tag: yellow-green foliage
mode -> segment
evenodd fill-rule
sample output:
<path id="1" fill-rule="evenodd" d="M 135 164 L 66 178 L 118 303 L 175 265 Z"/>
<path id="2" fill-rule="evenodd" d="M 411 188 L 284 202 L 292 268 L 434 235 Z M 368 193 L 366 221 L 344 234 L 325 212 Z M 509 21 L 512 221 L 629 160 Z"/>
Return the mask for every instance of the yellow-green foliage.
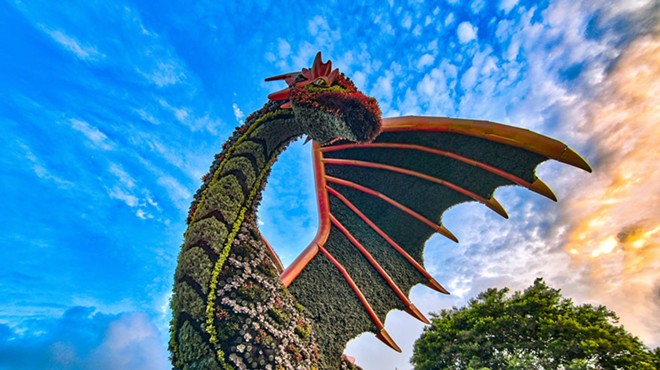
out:
<path id="1" fill-rule="evenodd" d="M 204 345 L 203 340 L 197 332 L 192 327 L 187 321 L 181 327 L 178 333 L 178 339 L 180 350 L 180 360 L 184 363 L 189 363 L 194 362 L 209 356 L 208 347 Z"/>
<path id="2" fill-rule="evenodd" d="M 247 141 L 243 143 L 236 148 L 234 153 L 237 155 L 242 154 L 250 154 L 256 158 L 257 164 L 260 168 L 264 166 L 266 162 L 266 158 L 264 156 L 262 147 L 256 143 Z"/>
<path id="3" fill-rule="evenodd" d="M 285 323 L 290 320 L 291 316 L 287 313 L 277 308 L 271 308 L 268 312 L 269 315 L 275 320 L 279 323 L 281 324 Z"/>
<path id="4" fill-rule="evenodd" d="M 305 86 L 306 90 L 310 92 L 331 92 L 329 91 L 336 92 L 346 92 L 347 90 L 338 85 L 334 85 L 329 87 L 318 87 L 313 84 L 309 84 Z"/>
<path id="5" fill-rule="evenodd" d="M 294 330 L 296 334 L 300 336 L 301 338 L 306 339 L 310 337 L 311 333 L 311 326 L 306 323 L 304 323 L 297 325 Z"/>
<path id="6" fill-rule="evenodd" d="M 209 293 L 207 291 L 213 264 L 204 251 L 199 247 L 193 247 L 181 253 L 178 261 L 179 267 L 177 270 L 177 275 L 187 275 L 200 285 L 203 293 Z"/>
<path id="7" fill-rule="evenodd" d="M 216 330 L 214 325 L 216 294 L 218 281 L 218 277 L 229 253 L 233 242 L 240 229 L 246 213 L 251 205 L 251 201 L 255 199 L 257 193 L 261 188 L 260 184 L 263 179 L 269 172 L 272 165 L 278 156 L 273 156 L 265 168 L 263 168 L 251 190 L 247 201 L 241 209 L 239 215 L 233 225 L 227 241 L 219 258 L 214 267 L 211 279 L 208 298 L 206 308 L 206 330 L 210 336 L 210 342 L 214 345 L 217 350 L 218 355 L 218 359 L 224 363 L 224 352 L 219 348 Z"/>
<path id="8" fill-rule="evenodd" d="M 215 210 L 219 211 L 223 216 L 224 220 L 230 222 L 235 219 L 243 202 L 243 195 L 236 179 L 234 176 L 226 176 L 212 183 L 208 189 L 210 191 L 203 202 L 199 205 L 199 214 L 203 216 L 208 213 Z M 240 158 L 246 161 L 249 163 L 246 158 Z M 232 162 L 233 166 L 238 164 Z M 251 172 L 251 170 L 245 172 Z"/>
<path id="9" fill-rule="evenodd" d="M 225 225 L 214 218 L 207 218 L 191 224 L 186 233 L 186 239 L 183 248 L 189 248 L 195 245 L 201 241 L 209 242 L 211 247 L 217 255 L 221 252 L 220 243 L 222 243 L 226 240 L 227 232 Z"/>

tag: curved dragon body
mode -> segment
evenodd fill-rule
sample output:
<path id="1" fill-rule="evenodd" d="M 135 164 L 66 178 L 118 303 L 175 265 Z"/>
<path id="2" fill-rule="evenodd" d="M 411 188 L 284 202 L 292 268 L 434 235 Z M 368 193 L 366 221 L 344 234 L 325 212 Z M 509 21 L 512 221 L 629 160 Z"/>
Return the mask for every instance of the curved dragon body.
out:
<path id="1" fill-rule="evenodd" d="M 290 142 L 302 134 L 291 111 L 276 109 L 273 103 L 267 105 L 258 113 L 247 118 L 246 124 L 238 129 L 214 162 L 192 206 L 175 276 L 174 292 L 171 304 L 174 314 L 172 323 L 170 347 L 175 368 L 199 369 L 234 368 L 276 368 L 279 364 L 282 368 L 299 367 L 311 368 L 318 357 L 308 321 L 302 314 L 278 279 L 281 268 L 268 246 L 263 242 L 255 223 L 257 206 L 271 166 Z M 280 345 L 288 347 L 282 352 Z"/>
<path id="2" fill-rule="evenodd" d="M 464 201 L 478 201 L 507 218 L 505 211 L 492 195 L 499 185 L 518 184 L 556 201 L 550 189 L 534 175 L 536 165 L 549 158 L 591 171 L 589 165 L 576 153 L 558 141 L 524 130 L 488 122 L 426 117 L 405 117 L 381 120 L 377 103 L 357 90 L 351 81 L 323 61 L 318 53 L 312 68 L 267 79 L 287 81 L 288 88 L 270 95 L 270 101 L 234 132 L 214 161 L 193 201 L 177 266 L 171 306 L 173 311 L 170 346 L 172 364 L 178 369 L 334 369 L 355 367 L 341 355 L 347 341 L 367 330 L 396 350 L 400 350 L 383 326 L 386 314 L 393 309 L 402 309 L 424 322 L 429 322 L 406 297 L 413 286 L 422 283 L 442 293 L 448 293 L 423 267 L 423 248 L 428 237 L 437 232 L 457 242 L 456 237 L 440 223 L 443 211 Z M 271 167 L 287 145 L 304 134 L 313 140 L 315 171 L 320 214 L 320 231 L 307 249 L 286 269 L 260 234 L 255 221 L 258 204 Z"/>

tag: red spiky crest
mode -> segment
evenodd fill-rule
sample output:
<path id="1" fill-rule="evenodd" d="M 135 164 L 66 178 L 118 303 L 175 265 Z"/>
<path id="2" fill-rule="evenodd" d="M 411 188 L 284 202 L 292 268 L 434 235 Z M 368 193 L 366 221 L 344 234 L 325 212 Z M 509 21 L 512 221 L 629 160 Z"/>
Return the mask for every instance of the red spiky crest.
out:
<path id="1" fill-rule="evenodd" d="M 316 55 L 313 63 L 312 68 L 303 68 L 301 72 L 296 72 L 288 73 L 266 78 L 265 81 L 269 81 L 284 80 L 289 86 L 282 90 L 272 93 L 268 97 L 269 100 L 287 100 L 290 98 L 290 94 L 294 88 L 301 87 L 322 79 L 326 86 L 331 86 L 332 84 L 339 75 L 339 69 L 332 69 L 332 63 L 329 59 L 325 64 L 322 60 L 321 52 L 319 51 Z M 300 76 L 306 78 L 304 80 L 296 82 Z M 290 105 L 284 104 L 281 108 L 290 108 Z"/>

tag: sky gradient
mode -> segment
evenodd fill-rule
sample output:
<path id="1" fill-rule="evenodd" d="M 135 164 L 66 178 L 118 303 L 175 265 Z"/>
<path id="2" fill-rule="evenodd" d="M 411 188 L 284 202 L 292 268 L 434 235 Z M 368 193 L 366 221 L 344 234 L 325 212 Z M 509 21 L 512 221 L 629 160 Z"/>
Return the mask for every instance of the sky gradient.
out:
<path id="1" fill-rule="evenodd" d="M 263 105 L 268 94 L 284 87 L 263 78 L 308 67 L 317 51 L 353 79 L 360 90 L 378 99 L 385 118 L 411 114 L 483 119 L 524 127 L 561 140 L 580 152 L 595 168 L 592 174 L 552 162 L 540 166 L 538 173 L 560 198 L 558 204 L 518 187 L 500 188 L 495 194 L 511 217 L 508 221 L 472 202 L 447 211 L 442 222 L 461 240 L 459 245 L 435 236 L 428 242 L 424 260 L 429 271 L 453 294 L 446 297 L 419 285 L 411 291 L 412 302 L 425 313 L 462 305 L 487 287 L 523 289 L 540 277 L 578 303 L 604 304 L 617 312 L 626 328 L 652 348 L 660 345 L 660 170 L 656 160 L 660 157 L 660 46 L 659 5 L 643 0 L 470 1 L 348 2 L 338 1 L 298 4 L 286 1 L 131 1 L 29 2 L 0 0 L 0 139 L 3 201 L 0 209 L 0 369 L 168 369 L 167 349 L 170 293 L 188 206 L 216 152 L 243 118 Z M 261 229 L 287 266 L 314 236 L 317 225 L 310 148 L 298 142 L 283 154 L 273 170 L 259 213 Z M 347 350 L 365 370 L 408 369 L 414 341 L 424 326 L 402 312 L 391 312 L 384 324 L 404 353 L 395 353 L 368 333 L 349 343 Z"/>

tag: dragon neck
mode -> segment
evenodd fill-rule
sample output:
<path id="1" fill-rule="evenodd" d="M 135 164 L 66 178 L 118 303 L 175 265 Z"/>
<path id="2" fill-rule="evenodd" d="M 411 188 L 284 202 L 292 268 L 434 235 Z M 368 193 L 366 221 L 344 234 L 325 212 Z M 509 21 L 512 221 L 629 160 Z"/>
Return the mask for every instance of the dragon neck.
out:
<path id="1" fill-rule="evenodd" d="M 290 143 L 301 135 L 301 129 L 291 110 L 278 109 L 277 105 L 270 102 L 261 109 L 248 117 L 244 125 L 237 128 L 215 159 L 192 203 L 188 218 L 189 225 L 178 261 L 171 304 L 173 312 L 170 347 L 175 368 L 183 368 L 190 364 L 206 364 L 210 361 L 226 369 L 230 368 L 226 362 L 229 354 L 224 346 L 228 338 L 236 335 L 226 319 L 217 319 L 218 312 L 223 310 L 220 300 L 227 289 L 229 276 L 242 276 L 246 273 L 241 271 L 235 255 L 237 248 L 254 259 L 261 258 L 263 248 L 256 229 L 256 210 L 270 170 L 279 155 Z M 260 277 L 269 279 L 271 286 L 278 286 L 278 274 L 274 272 Z"/>
<path id="2" fill-rule="evenodd" d="M 214 189 L 221 185 L 221 193 L 232 195 L 232 208 L 239 207 L 246 213 L 239 218 L 247 217 L 250 221 L 256 214 L 256 210 L 270 170 L 280 153 L 293 141 L 302 135 L 302 131 L 291 110 L 273 109 L 273 104 L 269 102 L 260 110 L 248 116 L 244 125 L 237 127 L 232 136 L 223 146 L 222 151 L 216 155 L 208 174 L 203 177 L 203 183 L 196 194 L 190 209 L 188 220 L 189 224 L 213 214 L 225 212 L 228 208 L 226 202 L 216 203 L 208 200 L 213 197 Z M 229 217 L 228 221 L 237 217 Z"/>

